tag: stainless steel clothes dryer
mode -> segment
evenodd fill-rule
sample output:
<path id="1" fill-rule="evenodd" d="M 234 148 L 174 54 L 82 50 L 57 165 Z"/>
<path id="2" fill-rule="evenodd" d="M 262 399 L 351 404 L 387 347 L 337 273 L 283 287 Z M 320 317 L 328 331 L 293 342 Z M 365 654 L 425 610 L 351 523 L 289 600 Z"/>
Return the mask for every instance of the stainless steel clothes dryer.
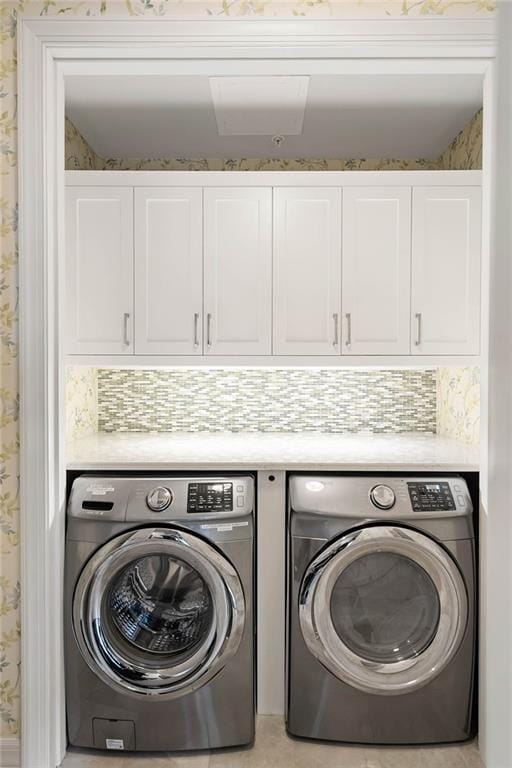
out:
<path id="1" fill-rule="evenodd" d="M 253 600 L 254 565 L 253 526 L 254 484 L 252 477 L 240 476 L 174 478 L 170 477 L 98 476 L 79 476 L 73 483 L 68 506 L 65 581 L 65 639 L 68 742 L 73 746 L 133 750 L 193 750 L 249 744 L 254 738 L 254 635 Z"/>
<path id="2" fill-rule="evenodd" d="M 475 648 L 475 554 L 471 499 L 463 478 L 387 477 L 297 475 L 290 478 L 287 729 L 291 734 L 309 738 L 376 744 L 440 743 L 466 740 L 473 735 Z"/>

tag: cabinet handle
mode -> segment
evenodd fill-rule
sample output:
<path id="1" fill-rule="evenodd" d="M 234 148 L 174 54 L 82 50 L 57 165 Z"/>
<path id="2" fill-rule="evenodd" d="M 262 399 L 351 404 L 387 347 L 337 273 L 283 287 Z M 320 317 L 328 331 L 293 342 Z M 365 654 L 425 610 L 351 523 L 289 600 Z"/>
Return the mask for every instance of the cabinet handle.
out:
<path id="1" fill-rule="evenodd" d="M 415 345 L 418 346 L 421 344 L 422 318 L 422 313 L 417 313 L 416 312 L 415 317 L 417 324 L 417 334 L 416 338 Z"/>
<path id="2" fill-rule="evenodd" d="M 198 329 L 199 313 L 195 313 L 194 316 L 194 346 L 197 347 L 199 346 Z"/>
<path id="3" fill-rule="evenodd" d="M 338 333 L 338 313 L 333 313 L 334 333 L 333 347 L 338 347 L 339 340 Z"/>
<path id="4" fill-rule="evenodd" d="M 211 347 L 211 324 L 212 316 L 209 312 L 207 315 L 207 347 Z"/>
<path id="5" fill-rule="evenodd" d="M 352 324 L 351 317 L 351 313 L 346 313 L 347 329 L 347 333 L 346 346 L 349 347 L 351 346 Z"/>
<path id="6" fill-rule="evenodd" d="M 129 347 L 130 342 L 128 336 L 128 324 L 130 316 L 130 313 L 125 312 L 123 318 L 124 326 L 123 324 L 124 344 Z"/>

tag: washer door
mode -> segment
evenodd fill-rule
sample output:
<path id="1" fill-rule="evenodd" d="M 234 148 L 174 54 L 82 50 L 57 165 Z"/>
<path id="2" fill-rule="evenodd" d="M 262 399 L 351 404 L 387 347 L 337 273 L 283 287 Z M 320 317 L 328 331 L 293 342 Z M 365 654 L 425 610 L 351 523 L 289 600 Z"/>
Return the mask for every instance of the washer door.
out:
<path id="1" fill-rule="evenodd" d="M 115 689 L 139 695 L 172 698 L 186 694 L 205 684 L 222 668 L 239 648 L 245 621 L 245 605 L 242 584 L 232 564 L 209 544 L 192 533 L 170 528 L 146 528 L 122 534 L 99 549 L 87 563 L 77 583 L 73 606 L 73 622 L 76 639 L 86 662 L 98 676 Z"/>
<path id="2" fill-rule="evenodd" d="M 453 657 L 460 645 L 466 629 L 468 613 L 468 600 L 464 582 L 457 566 L 445 550 L 425 535 L 398 526 L 376 526 L 356 530 L 331 543 L 311 562 L 304 576 L 299 593 L 299 618 L 303 637 L 311 653 L 332 673 L 342 681 L 367 693 L 388 695 L 406 693 L 421 688 L 437 676 Z"/>

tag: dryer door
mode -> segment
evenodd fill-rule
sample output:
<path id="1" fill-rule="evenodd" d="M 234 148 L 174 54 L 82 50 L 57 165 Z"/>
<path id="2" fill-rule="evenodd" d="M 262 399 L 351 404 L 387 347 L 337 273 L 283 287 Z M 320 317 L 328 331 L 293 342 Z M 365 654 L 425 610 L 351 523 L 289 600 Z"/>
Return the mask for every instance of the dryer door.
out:
<path id="1" fill-rule="evenodd" d="M 245 605 L 242 584 L 232 564 L 212 546 L 192 533 L 170 528 L 146 528 L 120 535 L 99 549 L 87 563 L 77 583 L 73 605 L 73 619 L 75 635 L 83 656 L 92 670 L 113 688 L 138 695 L 172 698 L 191 692 L 211 679 L 237 650 L 242 636 L 245 619 Z"/>
<path id="2" fill-rule="evenodd" d="M 331 543 L 311 562 L 303 578 L 299 595 L 299 615 L 302 634 L 309 649 L 324 666 L 342 681 L 365 692 L 385 695 L 406 693 L 422 687 L 435 678 L 454 656 L 463 638 L 467 626 L 468 599 L 464 582 L 456 564 L 443 548 L 426 536 L 410 529 L 394 526 L 376 526 L 356 530 Z"/>

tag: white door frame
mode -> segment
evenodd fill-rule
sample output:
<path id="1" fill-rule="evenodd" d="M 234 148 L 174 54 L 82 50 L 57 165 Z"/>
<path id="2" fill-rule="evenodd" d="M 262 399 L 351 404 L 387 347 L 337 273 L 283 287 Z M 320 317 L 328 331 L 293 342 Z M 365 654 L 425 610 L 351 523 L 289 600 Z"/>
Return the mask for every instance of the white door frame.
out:
<path id="1" fill-rule="evenodd" d="M 22 688 L 22 764 L 24 768 L 55 768 L 65 752 L 62 634 L 62 589 L 65 488 L 63 421 L 63 359 L 62 330 L 63 304 L 64 77 L 72 72 L 89 74 L 174 71 L 185 74 L 210 62 L 220 69 L 236 59 L 238 71 L 256 61 L 263 72 L 269 60 L 280 60 L 283 68 L 338 71 L 382 72 L 384 67 L 396 72 L 478 72 L 484 75 L 485 118 L 484 143 L 494 134 L 493 61 L 495 54 L 494 24 L 491 20 L 462 19 L 372 19 L 310 21 L 305 19 L 195 20 L 164 18 L 21 18 L 19 22 L 20 270 L 21 482 Z M 496 768 L 512 762 L 507 741 L 509 726 L 499 705 L 482 684 L 482 735 L 488 768 Z M 484 229 L 489 243 L 492 178 L 491 149 L 487 148 L 484 178 Z M 483 367 L 486 378 L 489 273 L 487 251 L 484 246 Z M 511 660 L 492 657 L 492 668 L 499 667 L 503 680 L 512 680 Z M 494 567 L 486 582 L 486 593 L 502 591 Z M 488 530 L 485 545 L 488 551 L 497 532 Z M 485 677 L 491 661 L 483 657 L 480 674 Z M 483 476 L 483 506 L 486 510 L 487 476 Z M 483 468 L 487 467 L 486 439 L 484 434 Z M 487 721 L 495 722 L 487 740 Z"/>

